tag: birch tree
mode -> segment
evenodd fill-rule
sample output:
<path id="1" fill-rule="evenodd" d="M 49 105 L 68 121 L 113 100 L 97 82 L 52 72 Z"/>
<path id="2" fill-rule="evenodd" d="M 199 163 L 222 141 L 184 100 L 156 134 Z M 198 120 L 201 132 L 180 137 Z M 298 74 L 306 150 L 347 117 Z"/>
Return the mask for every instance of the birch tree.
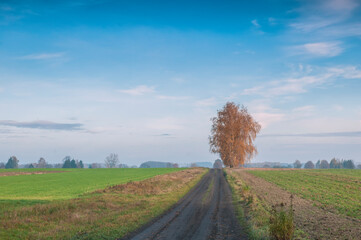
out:
<path id="1" fill-rule="evenodd" d="M 209 137 L 210 151 L 213 153 L 218 153 L 225 166 L 234 167 L 248 163 L 257 153 L 257 149 L 253 142 L 261 129 L 261 125 L 249 114 L 247 109 L 243 105 L 242 107 L 232 102 L 227 102 L 223 108 L 217 112 L 217 116 L 211 119 L 212 123 L 211 134 Z"/>

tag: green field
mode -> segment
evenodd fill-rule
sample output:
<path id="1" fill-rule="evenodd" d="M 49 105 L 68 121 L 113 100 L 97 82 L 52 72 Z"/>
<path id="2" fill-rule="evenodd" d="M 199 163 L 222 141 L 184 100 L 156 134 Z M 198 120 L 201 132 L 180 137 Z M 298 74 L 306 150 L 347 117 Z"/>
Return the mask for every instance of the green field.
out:
<path id="1" fill-rule="evenodd" d="M 292 193 L 296 194 L 306 199 L 312 200 L 317 205 L 324 208 L 335 210 L 339 213 L 345 215 L 359 219 L 361 219 L 361 170 L 335 169 L 329 169 L 327 170 L 276 170 L 272 171 L 250 170 L 249 173 L 273 183 Z"/>
<path id="2" fill-rule="evenodd" d="M 63 172 L 40 174 L 9 176 L 0 176 L 0 239 L 116 239 L 138 228 L 173 205 L 193 187 L 206 172 L 206 169 L 191 169 L 167 168 L 157 169 L 70 169 Z M 172 173 L 172 177 L 166 176 L 153 177 L 161 174 Z M 45 169 L 34 169 L 28 171 L 42 171 Z M 65 169 L 50 169 L 54 171 L 61 171 Z M 22 172 L 27 170 L 14 170 Z"/>
<path id="3" fill-rule="evenodd" d="M 61 200 L 75 198 L 98 189 L 102 189 L 108 186 L 124 183 L 131 181 L 140 181 L 158 175 L 178 171 L 183 169 L 170 168 L 138 169 L 121 169 L 77 169 L 65 170 L 65 172 L 61 172 L 42 174 L 7 176 L 0 176 L 0 209 L 12 205 L 24 205 L 51 201 L 52 200 Z M 45 169 L 31 169 L 27 170 L 21 169 L 17 169 L 14 171 L 44 171 Z M 47 169 L 49 171 L 64 171 L 64 169 Z M 0 172 L 9 172 L 9 170 L 3 170 Z"/>

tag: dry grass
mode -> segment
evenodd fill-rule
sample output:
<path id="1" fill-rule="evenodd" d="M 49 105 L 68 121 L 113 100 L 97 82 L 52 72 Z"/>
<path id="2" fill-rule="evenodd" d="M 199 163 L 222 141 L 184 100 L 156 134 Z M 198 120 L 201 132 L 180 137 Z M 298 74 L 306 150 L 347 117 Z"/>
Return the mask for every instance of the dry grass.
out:
<path id="1" fill-rule="evenodd" d="M 125 184 L 114 186 L 88 194 L 81 198 L 69 200 L 52 202 L 48 204 L 40 204 L 21 208 L 5 212 L 0 218 L 0 239 L 104 239 L 113 239 L 121 237 L 130 231 L 134 230 L 154 217 L 160 214 L 179 200 L 184 194 L 190 190 L 206 171 L 205 169 L 196 168 L 159 176 L 139 182 L 130 182 Z"/>

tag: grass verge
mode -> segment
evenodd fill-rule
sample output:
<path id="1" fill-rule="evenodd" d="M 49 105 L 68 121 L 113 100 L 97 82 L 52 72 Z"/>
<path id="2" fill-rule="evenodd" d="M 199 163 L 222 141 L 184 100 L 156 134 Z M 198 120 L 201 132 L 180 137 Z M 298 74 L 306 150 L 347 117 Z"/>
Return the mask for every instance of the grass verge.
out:
<path id="1" fill-rule="evenodd" d="M 251 239 L 268 239 L 268 233 L 269 229 L 268 220 L 270 216 L 270 209 L 266 210 L 267 206 L 260 201 L 252 192 L 247 184 L 239 179 L 231 172 L 227 171 L 227 180 L 229 183 L 232 191 L 232 195 L 234 204 L 236 210 L 237 216 L 243 228 L 246 232 L 250 240 Z"/>

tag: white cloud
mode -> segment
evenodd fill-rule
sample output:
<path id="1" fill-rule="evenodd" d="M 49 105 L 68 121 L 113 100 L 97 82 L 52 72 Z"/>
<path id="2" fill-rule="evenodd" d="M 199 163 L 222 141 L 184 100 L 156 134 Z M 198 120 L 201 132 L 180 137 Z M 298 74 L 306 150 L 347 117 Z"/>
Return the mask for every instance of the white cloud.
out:
<path id="1" fill-rule="evenodd" d="M 311 54 L 313 54 L 319 56 L 336 56 L 340 54 L 344 50 L 340 47 L 340 43 L 338 42 L 321 42 L 317 43 L 313 43 L 305 44 L 304 46 L 305 50 Z"/>
<path id="2" fill-rule="evenodd" d="M 257 20 L 258 19 L 255 19 L 250 22 L 256 27 L 259 28 L 260 26 L 260 25 Z"/>
<path id="3" fill-rule="evenodd" d="M 306 20 L 301 20 L 297 22 L 293 23 L 290 24 L 291 27 L 297 30 L 304 32 L 309 32 L 322 28 L 332 25 L 339 22 L 340 20 L 337 18 L 325 19 L 321 17 L 310 17 Z"/>
<path id="4" fill-rule="evenodd" d="M 297 107 L 293 109 L 292 110 L 290 117 L 294 119 L 298 119 L 302 118 L 307 117 L 307 118 L 315 114 L 316 107 L 312 105 L 307 105 L 305 106 Z"/>
<path id="5" fill-rule="evenodd" d="M 310 43 L 297 46 L 291 48 L 291 52 L 293 50 L 294 55 L 295 54 L 303 54 L 310 55 L 318 57 L 333 57 L 338 55 L 342 53 L 344 49 L 340 46 L 340 42 L 318 42 L 316 43 Z"/>
<path id="6" fill-rule="evenodd" d="M 285 114 L 281 113 L 282 112 L 278 109 L 273 108 L 270 106 L 270 102 L 265 99 L 258 99 L 247 103 L 247 107 L 252 115 L 255 119 L 257 121 L 262 125 L 262 129 L 266 128 L 270 125 L 277 122 L 285 120 Z"/>
<path id="7" fill-rule="evenodd" d="M 328 71 L 334 74 L 342 76 L 348 79 L 356 79 L 361 78 L 361 71 L 359 70 L 354 66 L 349 66 L 345 67 L 338 67 L 328 68 Z"/>
<path id="8" fill-rule="evenodd" d="M 354 9 L 358 7 L 357 0 L 326 0 L 322 1 L 304 1 L 304 6 L 294 11 L 301 13 L 301 17 L 294 22 L 290 24 L 293 29 L 304 32 L 310 32 L 336 24 L 340 23 L 346 20 L 351 17 Z"/>
<path id="9" fill-rule="evenodd" d="M 289 95 L 294 94 L 298 94 L 307 92 L 306 88 L 312 85 L 317 85 L 322 84 L 325 80 L 325 76 L 305 76 L 307 77 L 293 78 L 287 79 L 279 81 L 275 81 L 265 85 L 261 86 L 257 86 L 249 89 L 245 89 L 242 93 L 242 95 L 263 95 L 268 97 L 273 96 Z"/>
<path id="10" fill-rule="evenodd" d="M 322 7 L 326 10 L 341 12 L 342 11 L 351 11 L 357 7 L 358 7 L 359 3 L 358 3 L 354 0 L 326 0 L 328 1 L 324 1 Z"/>
<path id="11" fill-rule="evenodd" d="M 327 27 L 319 31 L 319 35 L 329 38 L 332 37 L 342 38 L 343 37 L 357 36 L 361 36 L 361 24 L 359 23 L 351 23 L 349 24 L 345 24 Z"/>
<path id="12" fill-rule="evenodd" d="M 34 54 L 22 56 L 17 58 L 17 59 L 28 60 L 40 60 L 53 59 L 62 57 L 66 54 L 63 52 L 60 52 L 56 53 L 48 53 Z"/>
<path id="13" fill-rule="evenodd" d="M 257 121 L 261 124 L 262 128 L 262 129 L 267 128 L 270 124 L 281 121 L 285 119 L 285 114 L 279 113 L 260 112 L 257 112 L 253 114 L 253 115 L 256 121 Z"/>
<path id="14" fill-rule="evenodd" d="M 156 97 L 157 99 L 166 100 L 175 100 L 173 101 L 180 100 L 186 100 L 191 98 L 188 96 L 173 96 L 161 95 L 157 95 Z"/>
<path id="15" fill-rule="evenodd" d="M 136 96 L 137 95 L 142 95 L 150 93 L 154 93 L 154 87 L 150 87 L 145 85 L 141 85 L 134 88 L 130 89 L 128 89 L 118 90 L 118 92 L 127 94 Z"/>
<path id="16" fill-rule="evenodd" d="M 312 72 L 306 72 L 306 76 L 295 77 L 282 80 L 278 81 L 269 82 L 262 85 L 243 90 L 242 95 L 261 95 L 267 97 L 280 96 L 284 96 L 296 94 L 306 93 L 311 88 L 318 87 L 324 84 L 329 83 L 338 79 L 354 79 L 361 78 L 361 71 L 353 66 L 348 66 L 344 67 L 340 67 L 328 68 L 321 69 L 321 73 L 316 74 L 312 75 Z"/>
<path id="17" fill-rule="evenodd" d="M 214 97 L 205 99 L 197 101 L 196 101 L 195 105 L 198 107 L 204 107 L 215 106 L 219 103 L 217 101 Z"/>
<path id="18" fill-rule="evenodd" d="M 242 95 L 248 95 L 259 94 L 261 90 L 262 92 L 264 88 L 263 86 L 256 86 L 256 87 L 245 89 L 242 93 Z"/>
<path id="19" fill-rule="evenodd" d="M 9 120 L 0 120 L 0 125 L 21 128 L 44 129 L 47 130 L 60 130 L 73 131 L 82 130 L 83 124 L 79 123 L 59 123 L 48 121 L 42 121 L 22 122 L 15 121 Z"/>
<path id="20" fill-rule="evenodd" d="M 293 109 L 292 111 L 298 113 L 313 112 L 315 110 L 315 106 L 309 105 L 305 105 L 307 106 L 298 107 Z"/>

